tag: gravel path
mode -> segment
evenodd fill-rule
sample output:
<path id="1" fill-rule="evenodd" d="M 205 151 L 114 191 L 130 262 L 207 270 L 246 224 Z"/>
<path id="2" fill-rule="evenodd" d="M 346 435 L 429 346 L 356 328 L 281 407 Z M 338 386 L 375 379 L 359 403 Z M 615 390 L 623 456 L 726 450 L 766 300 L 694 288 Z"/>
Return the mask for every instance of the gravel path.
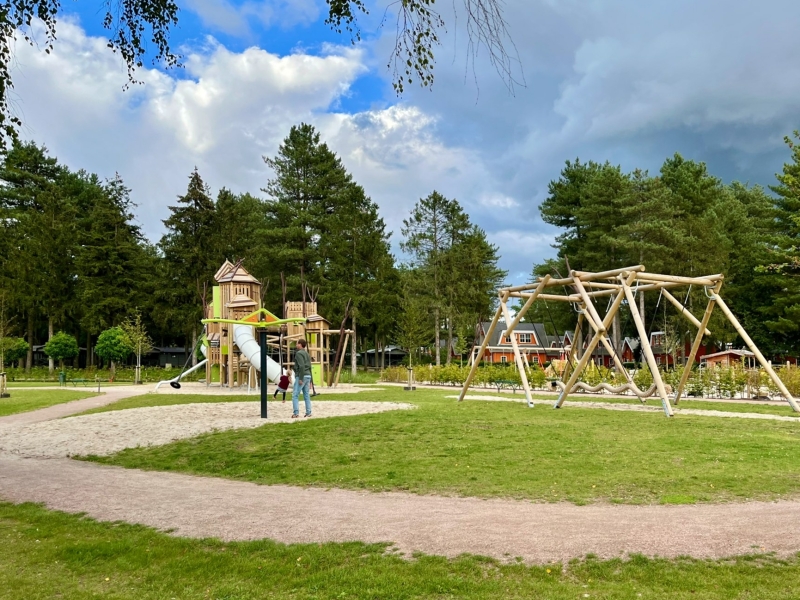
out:
<path id="1" fill-rule="evenodd" d="M 673 407 L 674 414 L 684 414 L 713 417 L 773 420 L 800 423 L 800 417 L 758 413 L 734 412 L 714 410 Z M 561 408 L 581 408 L 600 409 L 624 411 L 649 412 L 663 414 L 663 409 L 659 407 L 640 404 L 629 404 L 587 401 L 565 401 Z M 526 403 L 525 398 L 511 398 L 483 395 L 473 395 L 467 394 L 464 400 L 478 400 Z M 546 402 L 539 400 L 537 404 L 547 406 Z M 451 395 L 445 397 L 457 399 L 458 395 Z"/>
<path id="2" fill-rule="evenodd" d="M 250 483 L 170 473 L 138 471 L 59 458 L 75 452 L 110 452 L 130 444 L 160 443 L 221 427 L 253 427 L 264 423 L 254 415 L 255 402 L 142 408 L 47 421 L 43 420 L 87 409 L 62 405 L 30 413 L 27 420 L 0 421 L 0 497 L 15 502 L 42 502 L 49 508 L 88 515 L 102 521 L 128 521 L 171 531 L 176 535 L 239 540 L 270 538 L 284 543 L 340 541 L 391 542 L 406 554 L 416 551 L 451 556 L 469 552 L 505 559 L 517 557 L 536 563 L 564 560 L 593 553 L 605 558 L 633 552 L 670 557 L 685 555 L 713 558 L 764 551 L 787 555 L 800 550 L 800 501 L 734 503 L 719 505 L 651 506 L 544 504 L 507 500 L 421 496 L 403 493 L 378 493 L 286 486 L 261 486 Z M 400 404 L 334 401 L 315 404 L 315 419 L 329 409 L 346 415 L 350 405 L 361 413 L 377 404 L 382 410 L 406 407 Z M 270 403 L 270 423 L 282 421 L 284 405 Z M 110 395 L 78 402 L 115 401 Z"/>
<path id="3" fill-rule="evenodd" d="M 467 552 L 507 559 L 519 556 L 530 562 L 543 563 L 583 556 L 591 551 L 605 558 L 631 552 L 663 556 L 721 557 L 767 550 L 784 556 L 800 549 L 800 503 L 789 502 L 678 506 L 644 506 L 545 504 L 512 501 L 422 496 L 400 493 L 376 493 L 281 486 L 260 486 L 249 483 L 177 474 L 145 472 L 62 459 L 22 458 L 0 453 L 0 496 L 16 502 L 44 502 L 48 507 L 69 512 L 83 512 L 102 521 L 126 521 L 174 531 L 174 535 L 241 540 L 268 538 L 286 543 L 342 541 L 393 542 L 405 553 L 420 552 L 452 556 Z"/>
<path id="4" fill-rule="evenodd" d="M 195 437 L 207 432 L 260 427 L 265 424 L 288 423 L 302 424 L 309 419 L 291 419 L 292 403 L 269 402 L 269 419 L 261 420 L 258 401 L 246 402 L 202 403 L 147 407 L 91 414 L 0 429 L 0 451 L 26 456 L 63 457 L 86 455 L 108 455 L 130 447 L 161 445 L 180 439 Z M 411 404 L 380 402 L 358 402 L 326 401 L 314 403 L 312 419 L 363 414 L 414 408 Z"/>

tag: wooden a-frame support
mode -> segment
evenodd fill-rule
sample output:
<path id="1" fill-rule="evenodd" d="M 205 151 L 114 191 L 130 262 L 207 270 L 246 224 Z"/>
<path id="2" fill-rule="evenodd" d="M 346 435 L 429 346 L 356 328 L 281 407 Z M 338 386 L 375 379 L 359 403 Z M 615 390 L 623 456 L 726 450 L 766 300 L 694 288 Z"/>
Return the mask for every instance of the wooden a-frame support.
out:
<path id="1" fill-rule="evenodd" d="M 719 295 L 723 280 L 722 274 L 703 277 L 685 277 L 647 273 L 642 265 L 596 273 L 571 270 L 569 278 L 552 279 L 548 274 L 532 284 L 503 288 L 498 291 L 499 304 L 479 351 L 471 356 L 471 367 L 458 400 L 463 401 L 501 316 L 507 325 L 506 334 L 510 339 L 528 405 L 534 407 L 526 371 L 527 362 L 520 349 L 513 331 L 537 299 L 569 302 L 577 305 L 579 313 L 576 334 L 585 320 L 595 333 L 580 357 L 576 366 L 572 368 L 579 344 L 574 339 L 562 377 L 562 390 L 553 407 L 559 409 L 578 381 L 598 344 L 602 344 L 613 358 L 616 369 L 624 373 L 629 384 L 635 387 L 632 378 L 611 344 L 607 332 L 623 301 L 626 300 L 639 336 L 641 349 L 653 377 L 654 384 L 662 403 L 665 415 L 670 416 L 674 414 L 643 322 L 635 305 L 634 282 L 638 294 L 648 290 L 660 290 L 682 315 L 698 329 L 675 396 L 674 404 L 679 402 L 704 336 L 709 335 L 708 324 L 714 309 L 717 304 L 795 412 L 800 412 L 800 407 L 753 341 Z M 668 289 L 693 285 L 705 288 L 709 301 L 702 319 L 698 320 Z M 613 301 L 602 319 L 591 300 L 602 296 L 613 296 Z M 524 298 L 525 302 L 512 321 L 507 304 L 511 298 Z M 544 294 L 547 287 L 571 286 L 577 293 L 564 295 Z"/>

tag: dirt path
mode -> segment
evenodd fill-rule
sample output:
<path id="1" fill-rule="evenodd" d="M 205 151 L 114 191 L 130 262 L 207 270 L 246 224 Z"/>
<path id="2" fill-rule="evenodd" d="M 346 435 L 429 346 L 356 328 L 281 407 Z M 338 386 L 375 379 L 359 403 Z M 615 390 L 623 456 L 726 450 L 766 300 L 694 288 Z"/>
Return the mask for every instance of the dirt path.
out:
<path id="1" fill-rule="evenodd" d="M 268 538 L 287 543 L 360 540 L 367 542 L 392 541 L 406 554 L 415 551 L 452 556 L 467 552 L 503 558 L 523 557 L 527 561 L 541 563 L 582 556 L 591 551 L 605 558 L 631 552 L 671 557 L 682 555 L 717 557 L 764 551 L 788 554 L 800 549 L 800 502 L 789 502 L 680 506 L 643 506 L 543 504 L 510 501 L 314 489 L 285 486 L 260 486 L 248 483 L 175 474 L 137 471 L 63 459 L 22 458 L 0 453 L 0 496 L 15 502 L 44 502 L 48 507 L 69 512 L 84 512 L 99 520 L 138 523 L 162 529 L 174 529 L 175 535 L 241 540 Z"/>
<path id="2" fill-rule="evenodd" d="M 591 552 L 606 558 L 636 552 L 648 555 L 714 557 L 769 551 L 787 555 L 800 550 L 800 501 L 758 502 L 719 505 L 651 506 L 544 504 L 516 501 L 424 496 L 402 493 L 377 493 L 284 486 L 260 486 L 249 483 L 168 473 L 131 470 L 53 457 L 64 449 L 56 443 L 45 458 L 0 451 L 0 498 L 16 502 L 40 502 L 53 509 L 85 514 L 103 521 L 125 521 L 173 531 L 175 535 L 241 540 L 269 538 L 286 543 L 340 541 L 391 542 L 406 554 L 417 551 L 448 556 L 470 553 L 542 563 L 579 557 Z M 0 426 L 0 443 L 7 445 L 11 432 L 27 430 L 34 439 L 42 428 L 99 423 L 104 415 L 125 416 L 144 409 L 98 414 L 47 423 L 41 421 L 88 409 L 88 405 L 72 406 L 92 401 L 107 403 L 119 398 L 109 397 L 120 392 L 28 413 L 30 420 L 11 423 L 7 417 Z M 72 440 L 79 439 L 82 431 L 73 431 Z"/>

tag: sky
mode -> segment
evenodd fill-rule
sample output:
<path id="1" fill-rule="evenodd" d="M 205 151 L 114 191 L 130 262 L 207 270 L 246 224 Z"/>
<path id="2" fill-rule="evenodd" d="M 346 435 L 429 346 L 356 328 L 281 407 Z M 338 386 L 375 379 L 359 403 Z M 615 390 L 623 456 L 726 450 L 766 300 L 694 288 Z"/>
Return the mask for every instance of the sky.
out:
<path id="1" fill-rule="evenodd" d="M 461 0 L 439 3 L 447 27 L 436 50 L 435 80 L 431 90 L 410 86 L 400 98 L 393 92 L 388 64 L 395 33 L 389 1 L 366 0 L 369 14 L 358 17 L 363 39 L 355 44 L 324 24 L 328 6 L 320 0 L 178 0 L 181 21 L 170 42 L 184 57 L 181 70 L 148 63 L 136 73 L 142 84 L 125 89 L 126 71 L 119 58 L 107 50 L 100 1 L 77 0 L 62 5 L 55 51 L 48 54 L 19 40 L 15 46 L 13 107 L 25 124 L 21 136 L 44 145 L 64 164 L 109 178 L 118 172 L 130 188 L 144 232 L 154 242 L 163 234 L 163 221 L 196 166 L 215 196 L 220 187 L 257 194 L 273 175 L 261 157 L 274 155 L 293 124 L 311 123 L 380 208 L 398 255 L 401 223 L 416 202 L 434 190 L 459 201 L 497 247 L 510 284 L 526 281 L 534 264 L 554 255 L 555 229 L 542 222 L 537 209 L 567 159 L 593 160 L 655 171 L 673 153 L 704 162 L 719 178 L 769 186 L 789 155 L 782 138 L 800 126 L 800 36 L 796 35 L 800 4 L 795 0 L 506 0 L 504 5 L 517 83 L 511 91 L 482 53 L 470 55 Z M 34 23 L 34 38 L 44 39 Z"/>

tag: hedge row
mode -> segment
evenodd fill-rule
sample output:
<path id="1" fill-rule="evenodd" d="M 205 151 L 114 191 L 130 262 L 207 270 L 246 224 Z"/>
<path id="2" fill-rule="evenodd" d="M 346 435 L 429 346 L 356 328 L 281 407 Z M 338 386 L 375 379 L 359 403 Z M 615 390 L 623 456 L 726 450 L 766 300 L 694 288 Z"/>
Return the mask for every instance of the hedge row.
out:
<path id="1" fill-rule="evenodd" d="M 16 381 L 41 382 L 57 382 L 60 369 L 56 368 L 52 374 L 49 371 L 48 367 L 34 367 L 28 372 L 19 368 L 10 368 L 6 369 L 7 378 L 10 383 Z M 107 381 L 111 380 L 111 374 L 109 369 L 101 369 L 93 368 L 79 369 L 67 367 L 64 370 L 68 379 L 82 379 Z M 142 367 L 142 382 L 151 383 L 174 378 L 180 374 L 181 368 Z M 134 382 L 134 367 L 116 367 L 113 379 L 116 382 Z M 205 377 L 205 370 L 201 369 L 182 378 L 187 381 L 194 381 Z"/>
<path id="2" fill-rule="evenodd" d="M 690 375 L 685 390 L 685 396 L 724 398 L 733 398 L 741 395 L 756 396 L 768 395 L 773 396 L 781 394 L 764 370 L 748 370 L 735 366 L 730 368 L 694 369 Z M 442 366 L 420 365 L 414 369 L 414 380 L 419 383 L 442 385 L 462 386 L 468 375 L 470 367 L 452 364 Z M 519 373 L 515 366 L 483 365 L 478 368 L 470 387 L 492 387 L 502 380 L 521 384 Z M 613 370 L 591 364 L 584 372 L 580 380 L 593 386 L 602 382 L 618 387 L 626 382 L 624 375 Z M 778 376 L 795 398 L 800 394 L 800 369 L 786 367 L 777 370 Z M 532 389 L 549 389 L 548 379 L 553 379 L 553 373 L 534 366 L 527 370 L 528 379 Z M 382 371 L 380 381 L 405 383 L 409 377 L 406 367 L 391 367 Z M 646 390 L 654 383 L 649 369 L 645 368 L 634 372 L 633 379 L 639 389 Z M 683 372 L 683 366 L 661 372 L 664 382 L 676 389 Z"/>

